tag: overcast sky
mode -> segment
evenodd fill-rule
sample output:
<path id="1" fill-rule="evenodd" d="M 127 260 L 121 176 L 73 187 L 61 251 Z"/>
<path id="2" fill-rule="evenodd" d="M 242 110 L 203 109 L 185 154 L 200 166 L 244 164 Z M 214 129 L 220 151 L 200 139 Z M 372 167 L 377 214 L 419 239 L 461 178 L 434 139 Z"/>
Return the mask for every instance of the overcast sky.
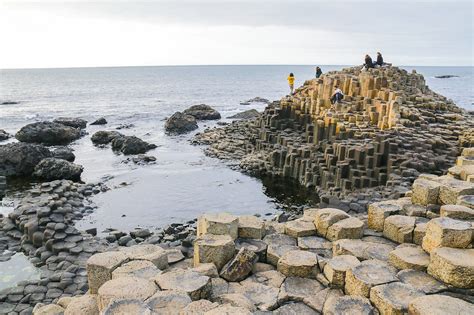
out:
<path id="1" fill-rule="evenodd" d="M 72 67 L 95 66 L 248 64 L 361 64 L 366 52 L 373 56 L 380 50 L 387 61 L 400 65 L 473 65 L 473 1 L 437 0 L 372 0 L 319 1 L 277 0 L 215 0 L 95 1 L 46 1 L 0 0 L 0 68 Z"/>

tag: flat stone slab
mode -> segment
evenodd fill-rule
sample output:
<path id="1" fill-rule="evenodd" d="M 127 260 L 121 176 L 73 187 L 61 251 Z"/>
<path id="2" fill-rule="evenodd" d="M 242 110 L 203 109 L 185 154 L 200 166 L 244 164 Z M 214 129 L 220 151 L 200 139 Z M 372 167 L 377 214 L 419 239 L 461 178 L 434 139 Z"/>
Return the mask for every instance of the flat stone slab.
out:
<path id="1" fill-rule="evenodd" d="M 136 314 L 151 315 L 151 309 L 143 301 L 134 299 L 122 299 L 116 300 L 111 302 L 104 310 L 101 314 L 105 315 L 126 314 Z M 86 314 L 84 313 L 70 313 L 73 314 Z M 90 313 L 90 315 L 97 314 L 98 313 Z"/>
<path id="2" fill-rule="evenodd" d="M 297 303 L 289 303 L 282 306 L 273 312 L 273 314 L 280 315 L 296 314 L 301 315 L 315 315 L 320 314 L 314 310 L 310 307 L 305 304 L 300 302 L 295 302 Z"/>
<path id="3" fill-rule="evenodd" d="M 344 255 L 351 255 L 356 257 L 360 260 L 376 259 L 386 261 L 388 261 L 388 257 L 390 252 L 394 250 L 394 246 L 382 243 L 368 242 L 360 240 L 343 239 L 333 242 L 333 256 Z"/>
<path id="4" fill-rule="evenodd" d="M 468 195 L 474 195 L 474 184 L 464 181 L 445 177 L 440 179 L 441 184 L 439 192 L 439 200 L 440 204 L 445 204 L 443 205 L 452 204 L 456 204 L 457 200 L 459 196 Z"/>
<path id="5" fill-rule="evenodd" d="M 360 262 L 355 256 L 349 255 L 339 255 L 341 256 L 336 256 L 331 259 L 327 261 L 326 265 L 324 267 L 324 274 L 328 280 L 333 286 L 337 287 L 344 288 L 345 282 L 346 271 L 358 265 Z"/>
<path id="6" fill-rule="evenodd" d="M 407 313 L 409 303 L 413 300 L 426 294 L 421 291 L 408 284 L 397 282 L 386 284 L 373 287 L 370 291 L 370 300 L 379 311 L 382 314 L 403 314 Z"/>
<path id="7" fill-rule="evenodd" d="M 238 221 L 238 237 L 241 238 L 258 239 L 262 239 L 265 235 L 265 228 L 263 220 L 252 215 L 247 215 L 245 216 L 239 216 Z"/>
<path id="8" fill-rule="evenodd" d="M 384 222 L 387 217 L 400 213 L 402 210 L 402 206 L 392 200 L 377 202 L 369 205 L 368 210 L 368 227 L 376 231 L 384 231 Z"/>
<path id="9" fill-rule="evenodd" d="M 234 241 L 238 236 L 238 217 L 235 216 L 228 213 L 214 213 L 210 214 L 205 214 L 198 218 L 197 227 L 197 236 L 201 236 L 205 234 L 224 235 L 229 235 Z"/>
<path id="10" fill-rule="evenodd" d="M 457 314 L 461 315 L 468 314 L 474 314 L 474 305 L 460 299 L 459 299 L 444 295 L 428 295 L 419 297 L 411 301 L 409 304 L 408 310 L 409 314 L 418 315 L 438 315 Z"/>
<path id="11" fill-rule="evenodd" d="M 92 256 L 87 260 L 87 270 L 89 289 L 91 294 L 96 294 L 101 286 L 106 282 L 112 279 L 112 272 L 124 262 L 128 261 L 129 257 L 128 255 L 122 252 L 105 252 L 103 253 L 99 253 Z"/>
<path id="12" fill-rule="evenodd" d="M 283 274 L 290 277 L 314 278 L 318 272 L 318 262 L 317 255 L 311 252 L 299 250 L 293 250 L 285 253 L 279 260 L 277 266 L 277 270 Z"/>
<path id="13" fill-rule="evenodd" d="M 276 233 L 274 234 L 266 235 L 263 239 L 263 240 L 268 246 L 273 245 L 281 246 L 282 245 L 289 245 L 296 246 L 297 244 L 296 239 L 285 234 L 282 234 Z"/>
<path id="14" fill-rule="evenodd" d="M 199 237 L 195 240 L 194 245 L 194 255 L 193 259 L 195 267 L 202 263 L 214 263 L 219 270 L 233 257 L 235 252 L 234 243 L 233 239 L 228 235 L 217 235 L 207 234 Z"/>
<path id="15" fill-rule="evenodd" d="M 148 279 L 151 279 L 158 275 L 161 271 L 150 261 L 144 260 L 132 260 L 134 261 L 127 262 L 123 264 L 112 272 L 112 280 L 120 277 L 136 277 Z"/>
<path id="16" fill-rule="evenodd" d="M 402 243 L 413 243 L 413 231 L 415 227 L 416 219 L 415 217 L 397 215 L 387 217 L 384 223 L 383 235 L 387 238 L 395 242 Z"/>
<path id="17" fill-rule="evenodd" d="M 316 228 L 313 222 L 312 221 L 308 221 L 304 219 L 298 219 L 296 220 L 287 222 L 285 225 L 285 233 L 290 236 L 296 238 L 305 236 L 309 236 L 316 235 Z"/>
<path id="18" fill-rule="evenodd" d="M 205 313 L 219 306 L 219 304 L 217 303 L 202 299 L 203 300 L 194 301 L 189 304 L 179 312 L 179 315 L 200 315 Z"/>
<path id="19" fill-rule="evenodd" d="M 288 301 L 303 301 L 310 298 L 319 292 L 325 289 L 323 285 L 316 280 L 298 277 L 287 277 L 281 286 L 280 291 L 278 297 L 278 303 L 281 305 Z"/>
<path id="20" fill-rule="evenodd" d="M 396 278 L 397 270 L 393 267 L 382 261 L 374 260 L 366 260 L 346 272 L 345 285 L 345 292 L 350 295 L 357 296 L 369 297 L 370 289 L 375 286 L 392 282 L 399 280 Z"/>
<path id="21" fill-rule="evenodd" d="M 248 278 L 241 282 L 241 284 L 253 282 L 277 288 L 280 288 L 286 277 L 286 276 L 276 270 L 271 270 L 267 271 L 264 271 L 253 274 Z"/>
<path id="22" fill-rule="evenodd" d="M 423 237 L 422 246 L 424 250 L 430 253 L 436 248 L 443 247 L 465 248 L 472 243 L 472 237 L 473 229 L 471 223 L 453 219 L 446 217 L 441 217 L 430 220 L 427 225 L 425 237 Z"/>
<path id="23" fill-rule="evenodd" d="M 191 270 L 180 270 L 178 269 L 161 274 L 155 277 L 155 281 L 159 287 L 163 290 L 174 290 L 184 292 L 190 296 L 193 301 L 198 300 L 202 298 L 204 299 L 210 296 L 211 291 L 211 287 L 210 278 Z"/>
<path id="24" fill-rule="evenodd" d="M 72 298 L 65 309 L 64 314 L 69 315 L 79 314 L 90 315 L 98 314 L 99 312 L 97 303 L 97 299 L 95 295 L 85 294 L 85 295 L 77 297 Z"/>
<path id="25" fill-rule="evenodd" d="M 264 242 L 263 241 L 258 239 L 238 238 L 235 242 L 235 248 L 238 252 L 241 248 L 245 248 L 253 252 L 257 255 L 259 261 L 261 262 L 265 262 L 266 260 L 266 254 L 268 245 Z"/>
<path id="26" fill-rule="evenodd" d="M 186 307 L 191 304 L 192 300 L 187 293 L 178 291 L 173 291 L 161 291 L 157 292 L 146 301 L 147 304 L 150 308 L 154 314 L 177 314 Z"/>
<path id="27" fill-rule="evenodd" d="M 151 244 L 141 244 L 136 246 L 125 247 L 120 250 L 125 253 L 129 256 L 130 260 L 147 260 L 152 262 L 158 269 L 163 270 L 168 268 L 168 257 L 167 253 L 164 249 L 157 245 Z"/>
<path id="28" fill-rule="evenodd" d="M 414 181 L 412 188 L 412 202 L 415 204 L 425 205 L 432 204 L 437 204 L 440 192 L 441 184 L 435 181 L 427 179 L 419 178 Z"/>
<path id="29" fill-rule="evenodd" d="M 341 220 L 331 225 L 328 229 L 326 236 L 326 238 L 332 241 L 343 239 L 360 239 L 363 235 L 363 231 L 364 223 L 360 219 L 353 217 Z"/>
<path id="30" fill-rule="evenodd" d="M 267 263 L 268 263 L 274 266 L 277 266 L 278 262 L 283 255 L 290 251 L 295 251 L 300 249 L 297 246 L 293 245 L 283 245 L 273 244 L 268 246 L 267 251 Z"/>
<path id="31" fill-rule="evenodd" d="M 424 272 L 415 270 L 407 269 L 409 270 L 401 270 L 397 275 L 397 276 L 401 282 L 411 285 L 417 289 L 422 291 L 426 294 L 432 294 L 440 292 L 446 290 L 448 287 L 431 276 Z"/>
<path id="32" fill-rule="evenodd" d="M 331 208 L 323 208 L 316 212 L 314 222 L 314 226 L 315 224 L 317 230 L 317 234 L 325 237 L 330 226 L 339 221 L 351 217 L 347 213 L 339 209 Z"/>
<path id="33" fill-rule="evenodd" d="M 223 315 L 221 314 L 230 315 L 251 315 L 252 313 L 248 310 L 242 307 L 239 307 L 233 306 L 229 304 L 223 304 L 204 313 L 206 315 Z"/>
<path id="34" fill-rule="evenodd" d="M 123 299 L 134 299 L 144 301 L 153 295 L 158 289 L 158 288 L 153 282 L 146 279 L 134 277 L 120 277 L 120 278 L 109 280 L 99 288 L 97 297 L 98 305 L 100 311 L 104 310 L 112 301 Z"/>
<path id="35" fill-rule="evenodd" d="M 462 220 L 474 220 L 474 209 L 472 209 L 466 206 L 460 205 L 443 205 L 440 209 L 440 216 L 443 217 L 448 217 L 453 219 Z"/>
<path id="36" fill-rule="evenodd" d="M 298 247 L 303 250 L 323 250 L 332 249 L 332 243 L 324 238 L 323 237 L 313 236 L 307 236 L 305 237 L 300 237 L 297 239 Z"/>
<path id="37" fill-rule="evenodd" d="M 220 273 L 221 277 L 228 281 L 235 282 L 244 280 L 248 276 L 252 270 L 252 266 L 258 259 L 257 255 L 252 251 L 246 248 L 241 248 L 238 252 L 234 258 L 224 265 Z"/>
<path id="38" fill-rule="evenodd" d="M 269 286 L 253 282 L 246 282 L 237 288 L 237 292 L 242 294 L 252 301 L 255 306 L 262 311 L 269 311 L 274 310 L 278 306 L 277 302 L 279 291 L 279 289 L 274 287 Z"/>
<path id="39" fill-rule="evenodd" d="M 235 307 L 241 307 L 246 309 L 251 312 L 255 312 L 257 310 L 255 306 L 252 301 L 242 294 L 238 293 L 231 293 L 227 294 L 224 294 L 218 297 L 217 300 L 220 304 L 229 304 Z"/>
<path id="40" fill-rule="evenodd" d="M 357 296 L 343 296 L 341 297 L 336 297 L 332 299 L 328 299 L 324 305 L 323 314 L 347 314 L 370 315 L 374 315 L 374 308 L 368 299 L 363 297 Z"/>
<path id="41" fill-rule="evenodd" d="M 474 288 L 474 249 L 460 249 L 443 247 L 445 248 L 436 248 L 431 254 L 430 264 L 428 266 L 428 273 L 434 277 L 444 282 L 459 288 L 465 288 L 470 289 Z"/>
<path id="42" fill-rule="evenodd" d="M 397 248 L 389 254 L 389 263 L 398 269 L 411 269 L 425 271 L 430 261 L 430 256 L 420 247 L 416 246 L 407 246 L 403 247 L 399 247 Z"/>

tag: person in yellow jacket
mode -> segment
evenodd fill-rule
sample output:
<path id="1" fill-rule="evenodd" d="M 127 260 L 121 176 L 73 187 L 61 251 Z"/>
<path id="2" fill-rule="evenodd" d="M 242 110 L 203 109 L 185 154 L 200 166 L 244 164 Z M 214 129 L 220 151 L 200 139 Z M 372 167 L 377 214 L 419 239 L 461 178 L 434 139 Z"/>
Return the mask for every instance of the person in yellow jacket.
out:
<path id="1" fill-rule="evenodd" d="M 291 94 L 293 94 L 294 86 L 294 82 L 295 78 L 293 73 L 290 73 L 287 79 L 288 81 L 288 83 L 290 88 Z"/>

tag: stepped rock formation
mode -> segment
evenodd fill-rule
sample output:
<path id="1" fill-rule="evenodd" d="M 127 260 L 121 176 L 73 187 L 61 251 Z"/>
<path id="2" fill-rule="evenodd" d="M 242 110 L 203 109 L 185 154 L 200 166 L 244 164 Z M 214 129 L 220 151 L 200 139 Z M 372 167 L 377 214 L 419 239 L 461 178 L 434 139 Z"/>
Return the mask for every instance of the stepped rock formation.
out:
<path id="1" fill-rule="evenodd" d="M 449 100 L 428 88 L 422 75 L 395 67 L 385 67 L 363 71 L 359 66 L 325 74 L 320 78 L 307 81 L 295 93 L 269 105 L 261 117 L 250 121 L 236 122 L 223 128 L 207 130 L 194 139 L 194 143 L 211 145 L 205 151 L 210 155 L 225 159 L 237 159 L 244 170 L 258 174 L 267 174 L 294 179 L 304 186 L 313 187 L 337 196 L 344 196 L 351 191 L 380 186 L 402 186 L 401 192 L 405 192 L 420 172 L 427 172 L 440 175 L 453 163 L 460 150 L 460 144 L 465 147 L 474 145 L 472 136 L 474 124 L 472 117 Z M 344 100 L 333 106 L 329 100 L 336 86 L 340 86 L 345 95 Z"/>

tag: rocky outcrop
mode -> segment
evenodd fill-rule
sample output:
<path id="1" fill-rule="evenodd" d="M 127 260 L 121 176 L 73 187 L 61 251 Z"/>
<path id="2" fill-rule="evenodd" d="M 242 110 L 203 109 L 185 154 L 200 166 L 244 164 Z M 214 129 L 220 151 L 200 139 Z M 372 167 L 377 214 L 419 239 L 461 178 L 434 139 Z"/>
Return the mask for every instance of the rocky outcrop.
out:
<path id="1" fill-rule="evenodd" d="M 116 131 L 98 131 L 92 135 L 91 140 L 95 145 L 107 144 L 111 142 L 112 142 L 113 139 L 125 136 L 121 133 Z"/>
<path id="2" fill-rule="evenodd" d="M 198 128 L 197 122 L 195 117 L 190 115 L 185 114 L 180 112 L 176 112 L 169 118 L 167 120 L 165 124 L 165 130 L 170 133 L 174 133 L 178 134 L 185 133 L 189 132 Z"/>
<path id="3" fill-rule="evenodd" d="M 12 143 L 0 146 L 0 176 L 28 176 L 32 174 L 36 165 L 43 159 L 51 157 L 52 155 L 51 151 L 43 145 L 32 144 L 28 143 Z"/>
<path id="4" fill-rule="evenodd" d="M 62 159 L 70 162 L 74 162 L 75 158 L 75 156 L 72 149 L 71 149 L 67 147 L 60 147 L 53 150 L 53 157 L 58 159 Z"/>
<path id="5" fill-rule="evenodd" d="M 83 167 L 79 165 L 72 163 L 62 159 L 52 158 L 45 158 L 36 165 L 34 170 L 33 175 L 38 178 L 48 180 L 66 179 L 73 180 L 80 180 L 81 173 L 83 172 Z"/>
<path id="6" fill-rule="evenodd" d="M 228 117 L 228 118 L 233 119 L 242 119 L 244 120 L 256 118 L 260 116 L 260 114 L 257 110 L 253 109 L 245 111 L 244 111 Z"/>
<path id="7" fill-rule="evenodd" d="M 188 115 L 190 115 L 194 117 L 198 120 L 214 120 L 222 118 L 219 112 L 208 105 L 204 104 L 199 104 L 201 105 L 194 105 L 183 111 L 183 114 Z"/>
<path id="8" fill-rule="evenodd" d="M 100 118 L 89 124 L 92 125 L 104 125 L 108 123 L 106 119 L 103 117 Z"/>
<path id="9" fill-rule="evenodd" d="M 61 124 L 67 126 L 80 129 L 85 129 L 87 125 L 87 121 L 84 120 L 79 118 L 72 118 L 64 117 L 60 117 L 55 119 L 54 118 L 53 122 Z"/>
<path id="10" fill-rule="evenodd" d="M 112 149 L 120 152 L 126 155 L 137 154 L 142 154 L 157 147 L 157 146 L 144 141 L 134 136 L 125 136 L 121 137 L 116 137 L 111 141 Z"/>
<path id="11" fill-rule="evenodd" d="M 54 122 L 49 122 L 45 121 L 43 122 L 38 122 L 27 125 L 23 127 L 17 132 L 15 136 L 18 140 L 22 142 L 33 143 L 39 143 L 47 145 L 59 145 L 68 144 L 73 141 L 81 137 L 81 132 L 79 129 Z"/>
<path id="12" fill-rule="evenodd" d="M 4 141 L 12 137 L 11 136 L 11 135 L 4 130 L 2 129 L 0 129 L 0 141 Z"/>

